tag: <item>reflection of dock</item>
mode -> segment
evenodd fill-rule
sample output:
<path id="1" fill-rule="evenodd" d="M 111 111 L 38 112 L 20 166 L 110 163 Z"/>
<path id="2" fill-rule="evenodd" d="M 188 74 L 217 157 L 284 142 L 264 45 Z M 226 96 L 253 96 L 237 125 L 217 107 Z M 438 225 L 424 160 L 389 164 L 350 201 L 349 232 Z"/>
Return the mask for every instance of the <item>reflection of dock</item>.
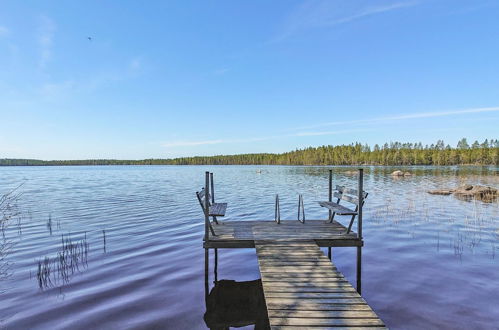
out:
<path id="1" fill-rule="evenodd" d="M 268 329 L 268 320 L 266 307 L 263 293 L 261 280 L 237 282 L 232 280 L 222 280 L 220 281 L 215 281 L 215 285 L 207 297 L 206 306 L 206 311 L 204 318 L 207 326 L 211 329 L 227 329 L 230 327 L 240 327 L 254 325 L 256 329 Z"/>
<path id="2" fill-rule="evenodd" d="M 363 191 L 363 173 L 360 169 L 358 190 L 338 186 L 333 194 L 331 170 L 329 180 L 329 200 L 319 204 L 329 209 L 329 220 L 306 220 L 303 208 L 303 199 L 300 194 L 297 220 L 280 221 L 279 198 L 276 197 L 275 222 L 271 220 L 222 222 L 216 218 L 225 215 L 226 203 L 215 203 L 213 177 L 207 171 L 205 188 L 197 195 L 205 215 L 205 285 L 208 290 L 208 257 L 210 247 L 215 253 L 215 284 L 217 280 L 217 248 L 256 248 L 269 322 L 272 329 L 291 328 L 328 328 L 335 327 L 348 328 L 371 327 L 384 328 L 384 324 L 361 296 L 361 261 L 363 241 L 362 232 L 362 207 L 367 193 Z M 331 247 L 355 247 L 357 251 L 357 284 L 355 289 L 335 267 L 331 260 Z M 350 224 L 345 226 L 334 220 L 335 214 L 351 216 Z M 350 202 L 356 207 L 348 210 L 340 201 Z M 215 205 L 224 205 L 223 212 L 214 213 Z M 351 231 L 352 225 L 357 216 L 357 233 Z M 327 259 L 319 247 L 327 247 L 329 251 Z M 333 196 L 338 199 L 335 204 L 332 200 Z"/>

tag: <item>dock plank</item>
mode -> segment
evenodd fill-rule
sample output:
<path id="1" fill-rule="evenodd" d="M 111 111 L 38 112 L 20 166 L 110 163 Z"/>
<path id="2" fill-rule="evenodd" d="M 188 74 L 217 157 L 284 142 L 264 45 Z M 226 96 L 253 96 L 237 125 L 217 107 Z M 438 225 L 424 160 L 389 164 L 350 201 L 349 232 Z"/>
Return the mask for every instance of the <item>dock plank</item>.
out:
<path id="1" fill-rule="evenodd" d="M 357 246 L 362 244 L 362 240 L 358 238 L 356 233 L 352 232 L 346 235 L 346 227 L 341 224 L 336 222 L 328 223 L 324 220 L 307 220 L 303 223 L 295 220 L 283 220 L 278 224 L 272 220 L 240 221 L 221 221 L 217 224 L 213 224 L 215 235 L 209 233 L 208 247 L 243 247 L 254 246 L 254 239 L 272 241 L 272 245 L 281 249 L 293 249 L 293 248 L 310 250 L 310 247 L 300 245 L 300 241 L 306 241 L 313 240 L 322 241 L 324 246 Z M 286 245 L 290 240 L 293 244 Z"/>
<path id="2" fill-rule="evenodd" d="M 384 324 L 366 302 L 336 268 L 332 262 L 327 258 L 313 239 L 305 239 L 293 240 L 291 236 L 284 240 L 277 241 L 268 238 L 269 234 L 261 234 L 253 228 L 254 244 L 256 249 L 264 293 L 271 329 L 314 328 L 348 328 L 353 327 L 357 329 L 365 327 L 384 328 Z M 289 228 L 299 227 L 295 224 L 289 224 Z"/>

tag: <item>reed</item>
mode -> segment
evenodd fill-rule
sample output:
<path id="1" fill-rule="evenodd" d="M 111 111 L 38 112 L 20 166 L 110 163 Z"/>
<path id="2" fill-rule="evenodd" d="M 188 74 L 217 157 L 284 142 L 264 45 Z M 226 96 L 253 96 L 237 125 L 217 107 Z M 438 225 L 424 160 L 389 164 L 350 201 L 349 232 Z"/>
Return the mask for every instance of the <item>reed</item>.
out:
<path id="1" fill-rule="evenodd" d="M 46 226 L 47 226 L 47 228 L 49 231 L 50 235 L 52 235 L 52 217 L 50 213 L 49 215 Z"/>
<path id="2" fill-rule="evenodd" d="M 2 234 L 3 239 L 5 240 L 5 233 L 7 229 L 13 220 L 17 220 L 19 227 L 21 223 L 22 215 L 18 202 L 22 194 L 20 191 L 21 184 L 15 188 L 0 197 L 0 230 Z"/>
<path id="3" fill-rule="evenodd" d="M 55 257 L 51 257 L 45 256 L 44 258 L 37 261 L 37 279 L 40 290 L 69 283 L 70 279 L 75 273 L 88 266 L 88 255 L 90 248 L 86 233 L 85 233 L 83 238 L 79 240 L 73 240 L 70 234 L 66 235 L 61 235 L 61 248 Z"/>
<path id="4" fill-rule="evenodd" d="M 19 235 L 21 232 L 21 227 L 22 213 L 20 208 L 18 202 L 22 194 L 20 191 L 22 184 L 8 192 L 0 196 L 0 230 L 1 234 L 0 243 L 0 280 L 5 279 L 10 276 L 10 263 L 7 261 L 6 256 L 13 246 L 13 242 L 7 239 L 6 232 L 13 220 L 17 220 Z M 0 289 L 0 293 L 4 290 Z"/>
<path id="5" fill-rule="evenodd" d="M 398 231 L 403 228 L 409 237 L 423 236 L 432 241 L 438 252 L 452 254 L 457 257 L 461 258 L 467 253 L 483 253 L 494 259 L 499 237 L 499 203 L 497 199 L 493 201 L 480 199 L 475 199 L 460 201 L 450 197 L 436 197 L 426 194 L 426 190 L 434 187 L 435 183 L 430 181 L 420 183 L 417 189 L 406 192 L 403 198 L 386 197 L 382 203 L 374 206 L 367 202 L 365 212 L 367 222 L 374 226 L 379 226 L 388 231 Z M 455 211 L 456 203 L 464 204 L 464 212 L 458 215 Z M 460 184 L 465 184 L 470 182 L 478 182 L 478 178 L 474 181 L 469 178 L 458 178 Z M 443 241 L 449 241 L 448 245 L 442 244 Z"/>

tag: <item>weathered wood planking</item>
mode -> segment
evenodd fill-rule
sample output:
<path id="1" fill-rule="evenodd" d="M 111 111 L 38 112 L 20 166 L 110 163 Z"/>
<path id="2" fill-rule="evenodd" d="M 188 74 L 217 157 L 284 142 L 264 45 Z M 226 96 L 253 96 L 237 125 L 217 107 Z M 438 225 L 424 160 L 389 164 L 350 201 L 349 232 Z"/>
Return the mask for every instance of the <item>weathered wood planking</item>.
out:
<path id="1" fill-rule="evenodd" d="M 250 221 L 239 221 L 236 220 L 220 222 L 211 226 L 214 228 L 215 235 L 209 234 L 209 241 L 205 243 L 205 247 L 212 247 L 243 248 L 254 247 L 254 242 L 255 238 L 262 240 L 274 241 L 305 240 L 314 240 L 321 246 L 362 246 L 362 240 L 357 237 L 356 233 L 352 232 L 346 234 L 346 227 L 337 222 L 329 223 L 324 220 L 306 220 L 304 224 L 295 220 L 283 220 L 278 224 L 272 220 Z"/>
<path id="2" fill-rule="evenodd" d="M 227 203 L 213 203 L 209 208 L 209 215 L 212 216 L 225 216 L 226 211 L 227 207 Z"/>
<path id="3" fill-rule="evenodd" d="M 319 201 L 319 205 L 337 213 L 339 215 L 356 215 L 359 213 L 342 205 L 332 202 L 325 201 L 321 201 L 320 203 Z"/>
<path id="4" fill-rule="evenodd" d="M 356 196 L 358 196 L 358 190 L 349 188 L 347 188 L 344 186 L 342 186 L 336 185 L 335 189 L 338 191 L 343 194 L 348 194 Z M 363 191 L 363 197 L 366 198 L 368 194 L 367 192 Z"/>
<path id="5" fill-rule="evenodd" d="M 314 240 L 283 240 L 279 241 L 262 239 L 255 233 L 255 246 L 257 254 L 271 329 L 304 328 L 343 328 L 348 329 L 352 327 L 356 329 L 365 327 L 372 328 L 385 328 L 384 324 L 364 300 L 322 252 Z"/>
<path id="6" fill-rule="evenodd" d="M 356 197 L 351 196 L 337 192 L 334 192 L 333 196 L 336 198 L 350 202 L 350 203 L 358 205 L 358 198 Z"/>

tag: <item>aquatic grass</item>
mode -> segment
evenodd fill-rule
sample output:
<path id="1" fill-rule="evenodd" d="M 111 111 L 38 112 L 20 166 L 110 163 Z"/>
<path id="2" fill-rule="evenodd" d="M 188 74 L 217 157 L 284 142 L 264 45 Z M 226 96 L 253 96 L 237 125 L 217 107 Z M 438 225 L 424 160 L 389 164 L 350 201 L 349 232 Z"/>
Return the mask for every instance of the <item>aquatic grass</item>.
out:
<path id="1" fill-rule="evenodd" d="M 0 197 L 0 230 L 2 234 L 3 239 L 5 240 L 5 233 L 10 224 L 13 220 L 17 220 L 18 227 L 22 226 L 21 225 L 22 215 L 21 209 L 18 204 L 19 200 L 23 193 L 19 191 L 22 184 L 20 185 L 8 192 L 4 194 Z"/>
<path id="2" fill-rule="evenodd" d="M 412 239 L 419 235 L 424 235 L 434 240 L 437 251 L 444 253 L 449 252 L 460 258 L 467 253 L 475 254 L 478 250 L 495 259 L 496 242 L 499 238 L 499 201 L 490 202 L 479 199 L 458 202 L 464 206 L 464 213 L 457 215 L 454 211 L 456 200 L 449 196 L 429 196 L 426 191 L 435 187 L 435 183 L 429 180 L 422 183 L 415 189 L 406 192 L 404 198 L 386 197 L 382 204 L 371 208 L 368 200 L 365 209 L 365 219 L 371 224 L 382 227 L 386 230 L 395 231 L 399 234 L 405 234 Z M 457 178 L 463 184 L 470 182 L 470 178 Z M 449 240 L 448 250 L 441 240 Z M 490 251 L 489 246 L 492 246 L 492 254 Z M 404 232 L 399 231 L 404 227 Z"/>
<path id="3" fill-rule="evenodd" d="M 20 235 L 21 231 L 22 214 L 21 209 L 18 203 L 22 193 L 20 190 L 22 183 L 10 191 L 4 194 L 0 198 L 0 230 L 1 234 L 0 243 L 0 280 L 3 280 L 7 278 L 11 275 L 10 269 L 11 265 L 6 258 L 9 252 L 15 244 L 12 241 L 7 239 L 6 232 L 9 226 L 13 220 L 17 220 L 18 232 Z M 5 290 L 0 289 L 0 293 Z"/>
<path id="4" fill-rule="evenodd" d="M 47 226 L 47 228 L 49 231 L 50 235 L 52 235 L 52 218 L 50 213 L 49 215 L 46 226 Z"/>
<path id="5" fill-rule="evenodd" d="M 105 254 L 106 252 L 106 232 L 104 228 L 102 231 L 103 246 L 103 250 Z"/>
<path id="6" fill-rule="evenodd" d="M 65 235 L 61 235 L 61 249 L 56 256 L 52 258 L 47 256 L 37 261 L 37 281 L 40 289 L 44 289 L 69 283 L 70 279 L 75 273 L 88 266 L 88 255 L 90 248 L 86 233 L 85 233 L 83 238 L 77 241 L 73 240 L 70 234 Z"/>

